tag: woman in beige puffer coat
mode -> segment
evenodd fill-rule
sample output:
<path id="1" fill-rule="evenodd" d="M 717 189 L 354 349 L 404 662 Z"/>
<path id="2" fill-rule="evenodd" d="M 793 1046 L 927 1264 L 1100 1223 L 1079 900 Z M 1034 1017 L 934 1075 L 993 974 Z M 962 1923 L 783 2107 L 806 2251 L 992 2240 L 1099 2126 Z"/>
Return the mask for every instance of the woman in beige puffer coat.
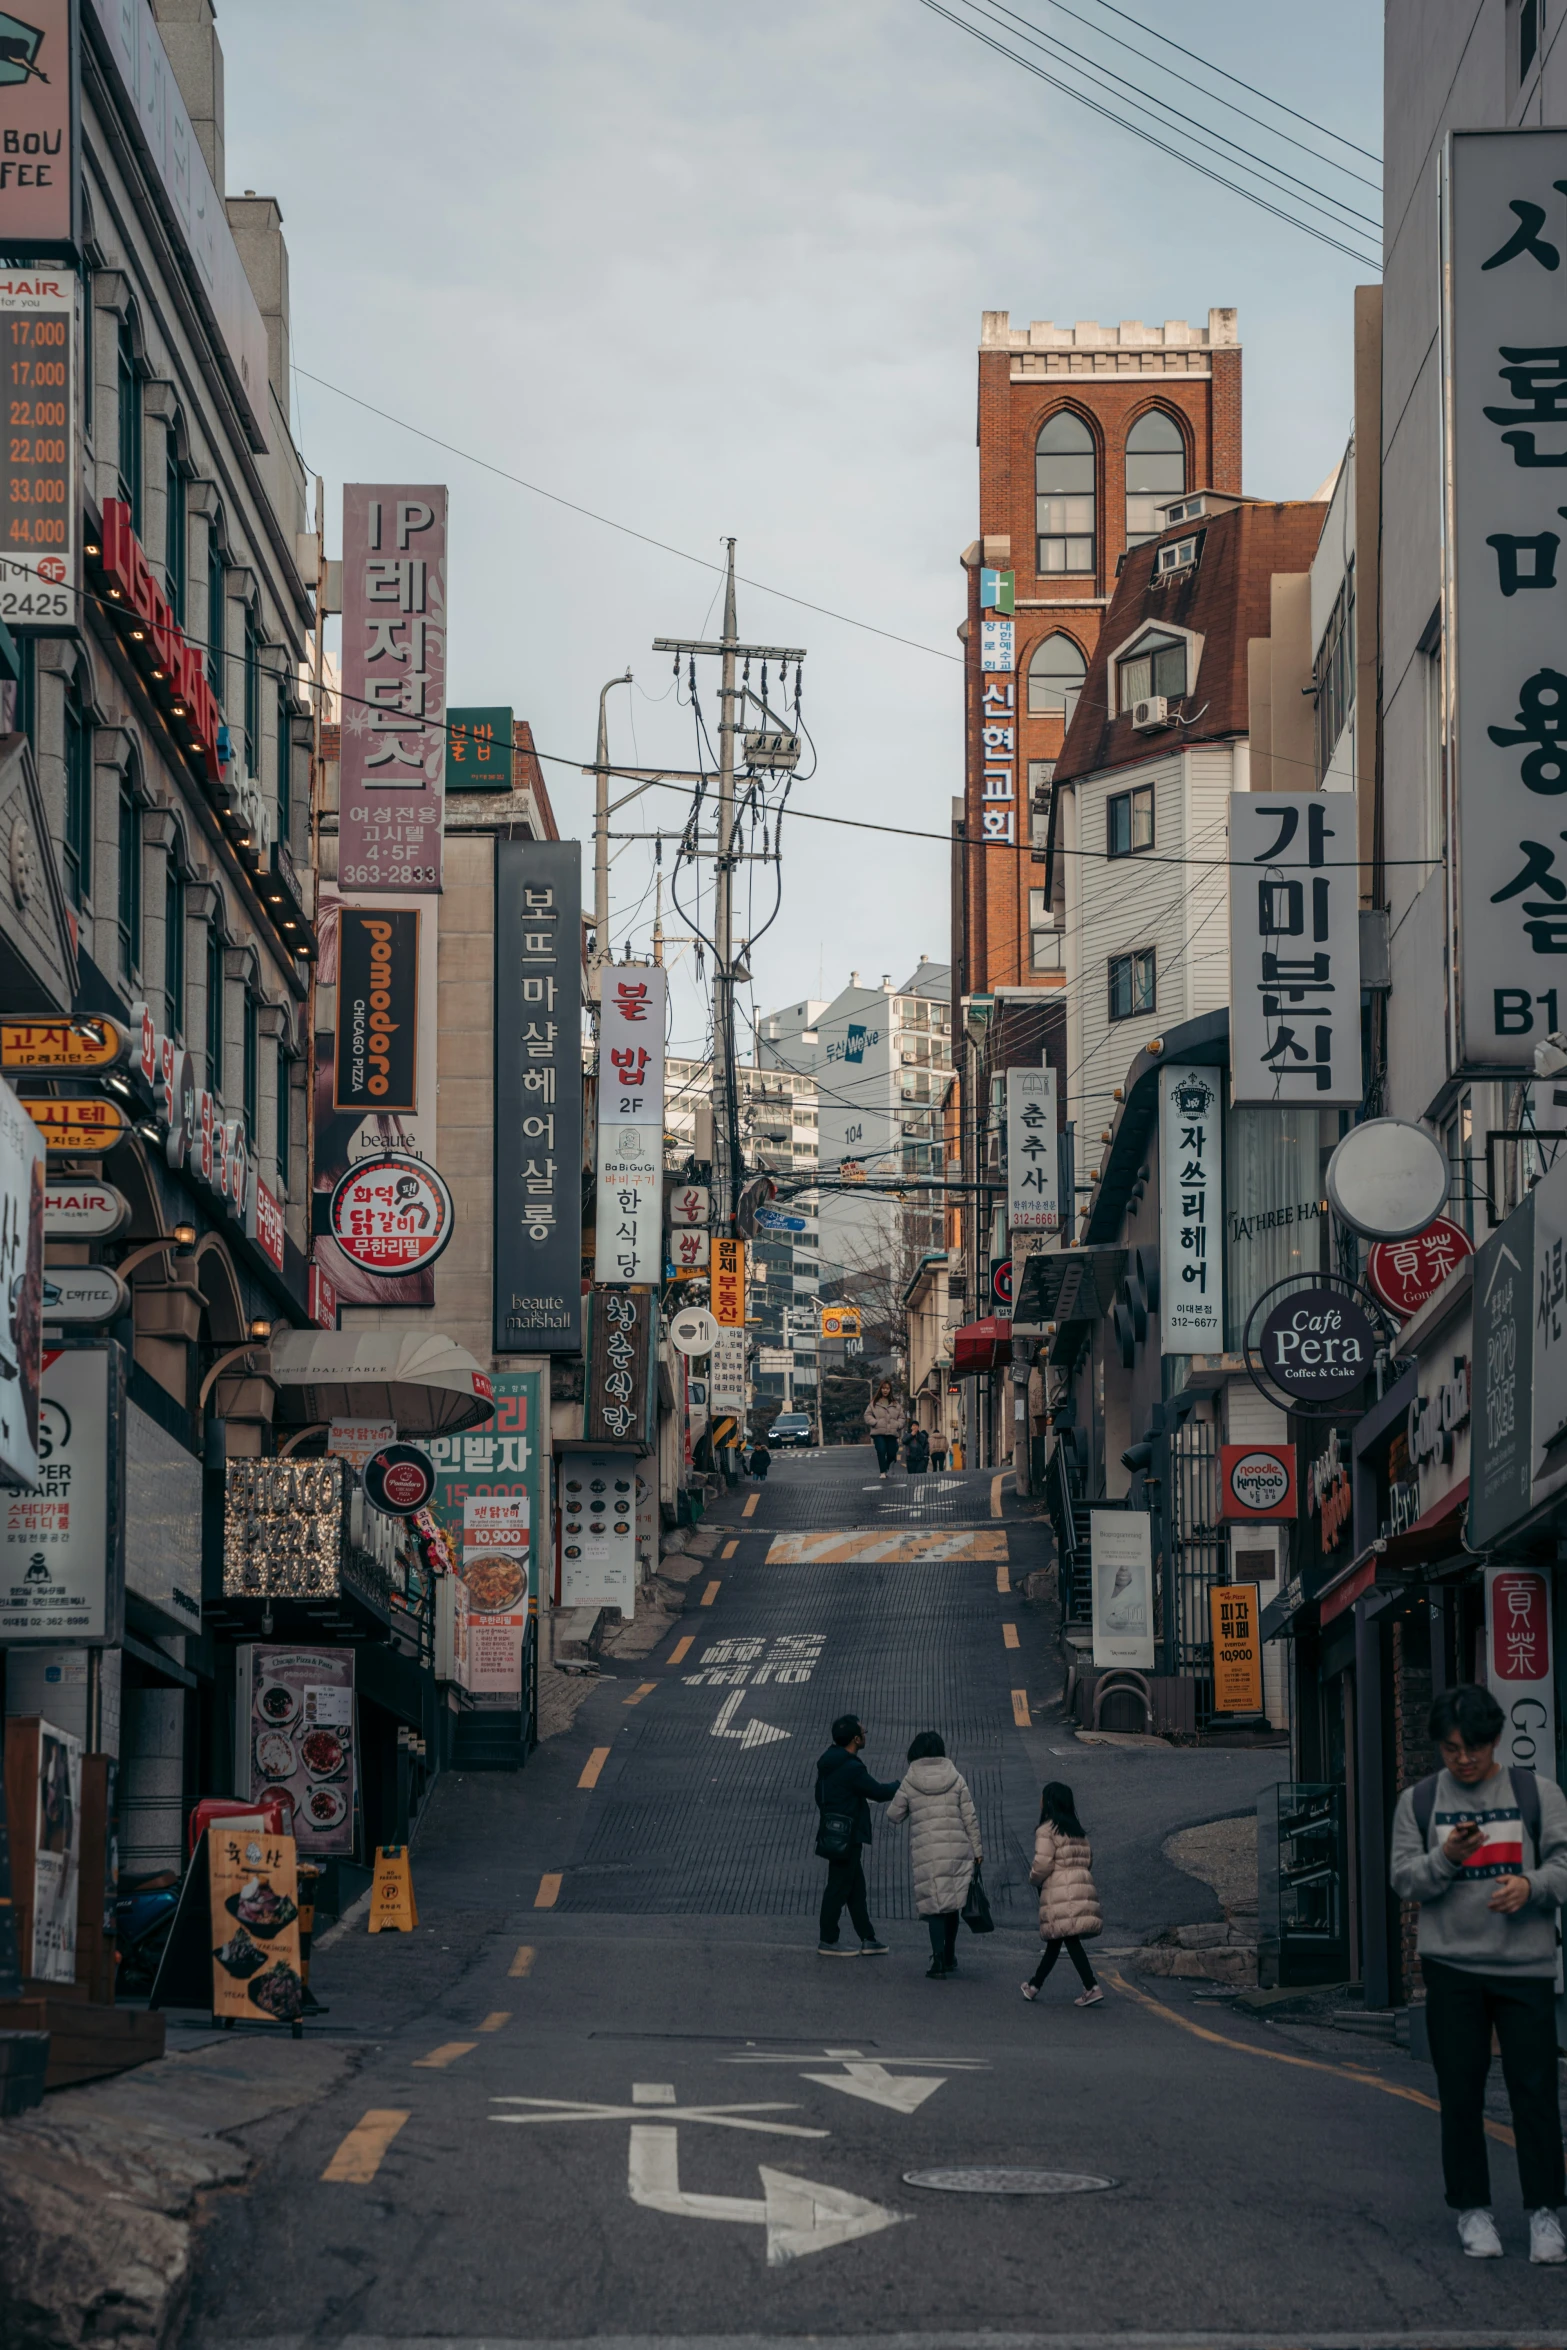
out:
<path id="1" fill-rule="evenodd" d="M 1091 1871 L 1092 1849 L 1076 1812 L 1071 1789 L 1060 1782 L 1045 1785 L 1030 1880 L 1040 1888 L 1040 1929 L 1046 1948 L 1033 1977 L 1022 1985 L 1023 1997 L 1033 2001 L 1064 1947 L 1084 1987 L 1074 2004 L 1084 2007 L 1100 2004 L 1103 1996 L 1081 1942 L 1102 1932 L 1103 1920 Z"/>
<path id="2" fill-rule="evenodd" d="M 911 1857 L 917 1912 L 926 1917 L 932 1949 L 929 1979 L 941 1979 L 955 1972 L 957 1928 L 973 1875 L 983 1858 L 980 1830 L 969 1787 L 947 1756 L 939 1733 L 919 1733 L 908 1750 L 908 1769 L 886 1812 L 889 1824 L 908 1819 L 911 1825 Z"/>
<path id="3" fill-rule="evenodd" d="M 877 1459 L 879 1474 L 884 1480 L 896 1458 L 906 1418 L 904 1407 L 895 1394 L 891 1381 L 884 1378 L 864 1414 L 864 1420 L 871 1433 Z"/>

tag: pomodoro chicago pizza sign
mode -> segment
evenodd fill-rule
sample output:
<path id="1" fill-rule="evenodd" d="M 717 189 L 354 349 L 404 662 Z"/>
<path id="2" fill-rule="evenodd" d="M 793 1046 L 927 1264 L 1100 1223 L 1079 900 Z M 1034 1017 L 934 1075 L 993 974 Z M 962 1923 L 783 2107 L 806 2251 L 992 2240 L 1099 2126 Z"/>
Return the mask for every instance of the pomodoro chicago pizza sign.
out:
<path id="1" fill-rule="evenodd" d="M 1221 1447 L 1221 1518 L 1227 1521 L 1293 1520 L 1299 1513 L 1295 1445 L 1285 1444 L 1226 1444 Z"/>
<path id="2" fill-rule="evenodd" d="M 336 1184 L 330 1203 L 330 1232 L 349 1259 L 373 1275 L 392 1279 L 432 1264 L 450 1242 L 454 1220 L 452 1197 L 442 1177 L 428 1162 L 400 1153 L 380 1152 L 357 1161 Z"/>

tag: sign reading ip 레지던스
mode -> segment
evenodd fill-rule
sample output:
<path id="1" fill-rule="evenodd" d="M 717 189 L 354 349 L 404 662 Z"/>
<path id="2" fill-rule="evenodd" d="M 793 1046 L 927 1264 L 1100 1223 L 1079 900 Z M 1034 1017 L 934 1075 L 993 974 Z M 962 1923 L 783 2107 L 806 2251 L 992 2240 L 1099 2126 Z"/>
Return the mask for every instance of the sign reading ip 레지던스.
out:
<path id="1" fill-rule="evenodd" d="M 1567 1022 L 1567 596 L 1566 527 L 1567 488 L 1567 130 L 1451 133 L 1445 158 L 1442 351 L 1445 478 L 1447 482 L 1444 681 L 1452 714 L 1447 756 L 1456 931 L 1448 964 L 1451 1067 L 1462 1073 L 1532 1069 L 1535 1043 Z"/>

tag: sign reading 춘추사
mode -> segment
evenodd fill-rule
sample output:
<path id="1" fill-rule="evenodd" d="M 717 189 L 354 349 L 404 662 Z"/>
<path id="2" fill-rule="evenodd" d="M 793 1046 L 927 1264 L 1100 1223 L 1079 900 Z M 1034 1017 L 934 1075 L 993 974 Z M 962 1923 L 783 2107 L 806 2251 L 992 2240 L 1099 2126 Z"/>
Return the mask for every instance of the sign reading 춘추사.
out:
<path id="1" fill-rule="evenodd" d="M 1362 1098 L 1359 951 L 1359 885 L 1353 800 L 1335 793 L 1235 793 L 1229 798 L 1232 1068 L 1233 1102 L 1359 1106 Z"/>
<path id="2" fill-rule="evenodd" d="M 1052 1068 L 1009 1068 L 1006 1073 L 1006 1102 L 1008 1170 L 1008 1225 L 1012 1231 L 1055 1232 L 1059 1227 L 1056 1073 Z"/>
<path id="3" fill-rule="evenodd" d="M 437 894 L 442 886 L 443 781 L 446 769 L 447 563 L 447 491 L 443 485 L 346 485 L 344 491 L 339 886 L 344 893 L 379 892 Z"/>
<path id="4" fill-rule="evenodd" d="M 1218 1072 L 1205 1066 L 1166 1066 L 1159 1073 L 1161 1178 L 1160 1191 L 1161 1278 L 1160 1285 L 1161 1350 L 1169 1354 L 1219 1353 L 1223 1350 L 1223 1269 L 1222 1130 Z"/>

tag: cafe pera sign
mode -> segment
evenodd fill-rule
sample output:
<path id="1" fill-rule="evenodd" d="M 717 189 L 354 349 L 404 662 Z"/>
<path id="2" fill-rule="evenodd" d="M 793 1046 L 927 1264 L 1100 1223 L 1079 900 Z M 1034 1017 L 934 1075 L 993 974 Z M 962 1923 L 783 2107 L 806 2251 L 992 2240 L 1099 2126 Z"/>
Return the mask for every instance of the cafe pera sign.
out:
<path id="1" fill-rule="evenodd" d="M 1270 1305 L 1255 1342 L 1248 1325 L 1248 1357 L 1255 1353 L 1262 1379 L 1298 1408 L 1321 1404 L 1336 1405 L 1358 1389 L 1373 1367 L 1379 1339 L 1368 1315 L 1351 1290 L 1323 1285 L 1289 1291 Z M 1267 1302 L 1267 1292 L 1253 1311 L 1253 1319 Z"/>

